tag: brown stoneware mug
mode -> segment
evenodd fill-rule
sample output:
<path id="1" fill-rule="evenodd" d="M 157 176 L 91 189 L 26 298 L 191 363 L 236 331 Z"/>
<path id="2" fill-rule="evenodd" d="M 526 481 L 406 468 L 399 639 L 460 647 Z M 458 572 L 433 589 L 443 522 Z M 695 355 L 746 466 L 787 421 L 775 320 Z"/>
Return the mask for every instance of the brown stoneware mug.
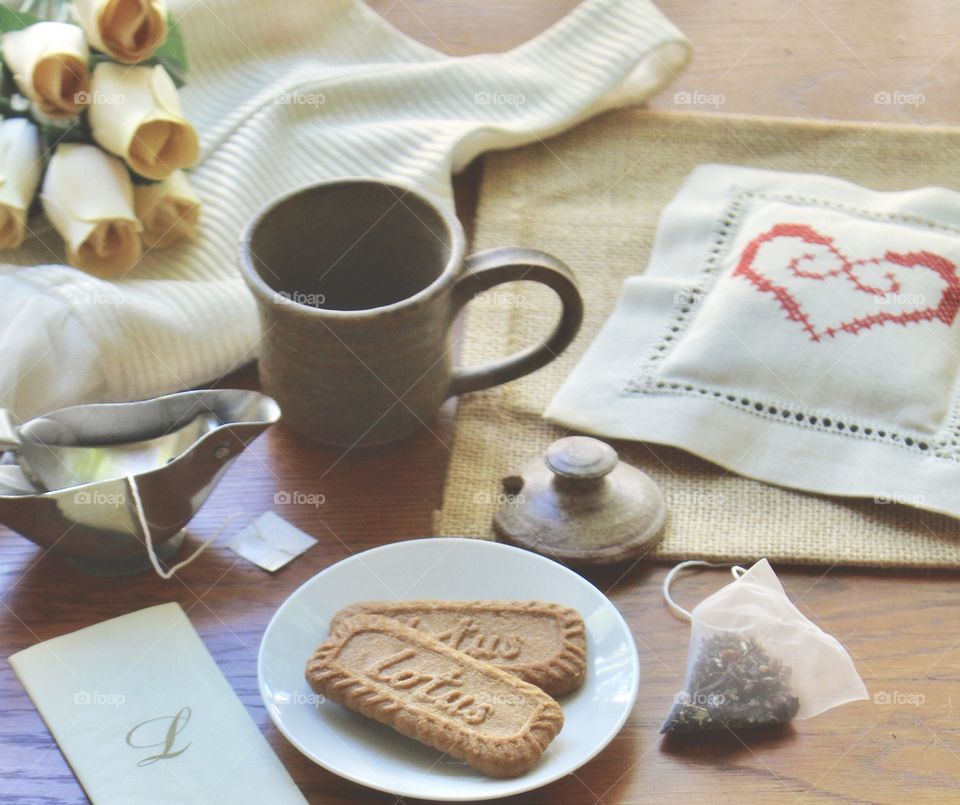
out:
<path id="1" fill-rule="evenodd" d="M 323 443 L 348 446 L 378 444 L 401 438 L 427 421 L 447 397 L 505 383 L 541 368 L 563 351 L 575 337 L 582 319 L 582 302 L 573 273 L 558 259 L 540 251 L 516 247 L 496 248 L 466 257 L 464 232 L 454 213 L 408 188 L 374 179 L 344 179 L 310 186 L 277 199 L 255 216 L 241 237 L 241 272 L 257 300 L 262 329 L 259 369 L 263 391 L 279 402 L 285 422 L 299 432 Z M 551 288 L 562 301 L 562 314 L 552 334 L 543 342 L 486 366 L 453 368 L 449 330 L 459 310 L 474 297 L 498 284 L 518 280 L 539 282 Z"/>

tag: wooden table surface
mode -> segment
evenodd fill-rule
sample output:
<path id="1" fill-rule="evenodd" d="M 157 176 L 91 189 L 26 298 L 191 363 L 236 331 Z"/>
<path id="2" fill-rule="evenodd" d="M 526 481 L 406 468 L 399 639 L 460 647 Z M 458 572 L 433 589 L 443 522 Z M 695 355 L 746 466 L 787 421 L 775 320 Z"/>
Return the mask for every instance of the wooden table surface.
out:
<path id="1" fill-rule="evenodd" d="M 626 573 L 588 573 L 628 619 L 638 643 L 643 671 L 640 699 L 624 730 L 601 755 L 569 777 L 514 800 L 527 803 L 868 801 L 881 802 L 960 801 L 960 637 L 956 574 L 779 567 L 780 576 L 799 608 L 848 647 L 873 696 L 778 733 L 741 740 L 727 733 L 690 741 L 661 742 L 656 730 L 683 678 L 688 628 L 668 614 L 658 592 L 666 568 L 641 564 Z M 318 546 L 272 577 L 218 545 L 171 582 L 147 574 L 113 581 L 84 576 L 16 534 L 0 529 L 0 653 L 4 657 L 34 643 L 150 605 L 179 600 L 248 710 L 311 803 L 393 803 L 397 799 L 342 780 L 302 757 L 272 726 L 257 692 L 255 658 L 263 628 L 285 597 L 310 576 L 351 554 L 398 539 L 429 535 L 432 510 L 439 505 L 451 430 L 449 405 L 433 425 L 401 445 L 346 453 L 308 445 L 280 426 L 263 436 L 235 465 L 190 527 L 195 538 L 212 534 L 233 511 L 259 512 L 271 508 L 320 539 Z M 921 123 L 960 123 L 960 6 L 926 0 L 775 0 L 662 0 L 661 7 L 693 40 L 696 56 L 688 72 L 651 104 L 657 107 L 715 108 L 720 111 Z M 369 0 L 369 4 L 410 35 L 455 55 L 506 49 L 536 34 L 575 5 L 575 0 Z M 84 802 L 83 792 L 5 660 L 0 667 L 0 803 Z M 720 570 L 693 575 L 685 580 L 680 597 L 692 603 L 727 582 Z M 477 162 L 457 180 L 458 200 L 468 224 L 482 167 Z M 274 495 L 282 490 L 323 493 L 323 506 L 274 505 Z M 252 370 L 223 384 L 255 385 Z"/>

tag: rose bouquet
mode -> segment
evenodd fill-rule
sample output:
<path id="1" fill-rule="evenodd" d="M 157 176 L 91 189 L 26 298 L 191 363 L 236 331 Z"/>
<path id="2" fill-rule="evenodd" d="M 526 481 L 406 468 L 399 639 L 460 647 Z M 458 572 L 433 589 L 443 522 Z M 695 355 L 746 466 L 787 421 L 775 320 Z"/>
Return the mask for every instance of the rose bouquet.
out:
<path id="1" fill-rule="evenodd" d="M 194 234 L 201 206 L 184 172 L 196 162 L 200 150 L 197 132 L 184 117 L 178 93 L 186 74 L 185 47 L 163 0 L 29 0 L 19 12 L 0 5 L 0 47 L 3 67 L 0 107 L 0 249 L 16 248 L 22 244 L 31 210 L 40 208 L 63 240 L 68 264 L 102 276 L 119 276 L 132 268 L 146 249 L 162 247 Z"/>

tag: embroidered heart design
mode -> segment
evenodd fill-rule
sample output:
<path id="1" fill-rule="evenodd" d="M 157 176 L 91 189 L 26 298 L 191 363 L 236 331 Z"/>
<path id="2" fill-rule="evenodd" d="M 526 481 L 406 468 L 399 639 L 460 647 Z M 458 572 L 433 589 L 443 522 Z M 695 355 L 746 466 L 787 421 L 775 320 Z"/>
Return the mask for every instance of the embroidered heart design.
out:
<path id="1" fill-rule="evenodd" d="M 760 293 L 769 293 L 776 299 L 790 321 L 798 322 L 815 343 L 844 331 L 854 336 L 870 328 L 890 324 L 906 324 L 938 320 L 951 327 L 960 306 L 960 283 L 954 263 L 940 255 L 927 251 L 902 253 L 887 251 L 880 256 L 853 260 L 835 246 L 833 239 L 804 224 L 781 223 L 753 239 L 743 251 L 732 276 L 744 276 Z"/>

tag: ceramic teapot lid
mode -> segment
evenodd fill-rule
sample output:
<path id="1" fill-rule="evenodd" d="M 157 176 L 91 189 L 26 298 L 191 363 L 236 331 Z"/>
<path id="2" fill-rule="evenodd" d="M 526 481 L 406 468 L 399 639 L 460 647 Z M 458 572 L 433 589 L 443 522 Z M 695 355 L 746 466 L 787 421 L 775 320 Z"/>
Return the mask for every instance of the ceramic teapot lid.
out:
<path id="1" fill-rule="evenodd" d="M 615 450 L 605 442 L 587 437 L 574 436 L 561 439 L 550 445 L 542 459 L 535 461 L 520 474 L 503 478 L 504 488 L 512 494 L 509 503 L 494 516 L 494 530 L 502 540 L 565 562 L 588 565 L 613 563 L 641 556 L 662 538 L 667 509 L 665 499 L 658 485 L 644 472 L 620 461 Z"/>

